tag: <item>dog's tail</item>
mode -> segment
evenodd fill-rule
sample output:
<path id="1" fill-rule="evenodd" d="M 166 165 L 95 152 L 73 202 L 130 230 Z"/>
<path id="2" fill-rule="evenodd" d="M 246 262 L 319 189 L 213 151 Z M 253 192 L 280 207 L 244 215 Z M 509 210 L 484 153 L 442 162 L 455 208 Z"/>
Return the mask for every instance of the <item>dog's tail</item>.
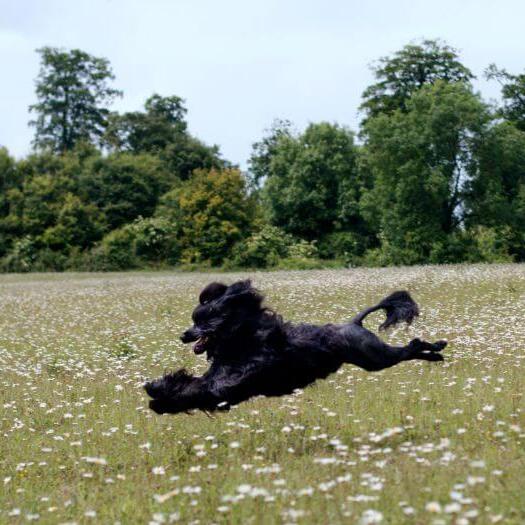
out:
<path id="1" fill-rule="evenodd" d="M 379 329 L 384 330 L 389 327 L 404 321 L 409 325 L 419 314 L 419 308 L 407 291 L 396 291 L 374 306 L 366 309 L 357 315 L 351 322 L 361 326 L 363 320 L 371 313 L 382 309 L 386 311 L 386 320 L 380 325 Z"/>

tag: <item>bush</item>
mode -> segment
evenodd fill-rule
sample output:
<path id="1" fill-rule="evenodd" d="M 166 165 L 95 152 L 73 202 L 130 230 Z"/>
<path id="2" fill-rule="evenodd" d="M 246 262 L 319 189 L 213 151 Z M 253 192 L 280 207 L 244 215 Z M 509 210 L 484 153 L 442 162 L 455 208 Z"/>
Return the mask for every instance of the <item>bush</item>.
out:
<path id="1" fill-rule="evenodd" d="M 179 261 L 180 255 L 180 244 L 177 238 L 177 229 L 175 225 L 166 219 L 161 217 L 154 217 L 150 218 L 140 218 L 127 227 L 131 231 L 134 241 L 134 252 L 136 257 L 144 261 L 153 262 L 165 262 L 169 264 L 175 264 Z"/>
<path id="2" fill-rule="evenodd" d="M 275 226 L 267 225 L 257 232 L 235 246 L 232 252 L 232 256 L 225 265 L 230 268 L 238 267 L 259 268 L 279 267 L 284 264 L 288 265 L 292 269 L 305 269 L 312 266 L 317 268 L 320 264 L 316 260 L 318 253 L 315 243 L 302 240 L 297 241 L 290 235 Z"/>
<path id="3" fill-rule="evenodd" d="M 355 265 L 359 263 L 365 250 L 365 240 L 362 235 L 348 231 L 334 232 L 325 236 L 319 241 L 318 250 L 321 257 L 327 259 L 338 259 L 343 261 L 347 264 Z"/>
<path id="4" fill-rule="evenodd" d="M 135 255 L 134 248 L 134 240 L 133 233 L 129 227 L 125 227 L 111 232 L 103 238 L 102 242 L 87 254 L 84 263 L 90 271 L 115 271 L 139 267 L 139 262 Z"/>
<path id="5" fill-rule="evenodd" d="M 33 266 L 37 258 L 38 250 L 34 240 L 30 235 L 14 240 L 13 246 L 9 253 L 0 261 L 0 270 L 4 272 L 15 272 L 20 273 L 25 272 L 29 272 L 33 270 Z"/>
<path id="6" fill-rule="evenodd" d="M 83 256 L 74 255 L 71 262 L 96 271 L 105 271 L 120 270 L 146 266 L 150 263 L 176 264 L 179 260 L 180 248 L 176 235 L 176 227 L 166 219 L 161 217 L 154 217 L 150 218 L 139 218 L 132 223 L 111 232 L 88 254 Z"/>
<path id="7" fill-rule="evenodd" d="M 61 272 L 68 268 L 68 254 L 61 252 L 52 250 L 47 248 L 43 248 L 38 252 L 35 260 L 32 265 L 31 271 L 46 272 L 52 271 Z"/>
<path id="8" fill-rule="evenodd" d="M 195 171 L 191 178 L 163 196 L 156 213 L 157 217 L 162 217 L 177 226 L 177 238 L 180 242 L 181 252 L 181 262 L 186 264 L 201 263 L 219 266 L 231 252 L 233 246 L 248 235 L 253 223 L 255 208 L 254 199 L 247 193 L 245 180 L 238 169 L 225 169 L 208 171 L 200 170 Z"/>
<path id="9" fill-rule="evenodd" d="M 290 246 L 293 242 L 293 237 L 276 227 L 267 225 L 263 227 L 260 231 L 252 234 L 251 236 L 235 245 L 232 251 L 232 255 L 227 265 L 233 267 L 241 267 L 264 268 L 271 267 L 277 265 L 278 261 L 288 255 Z"/>
<path id="10" fill-rule="evenodd" d="M 470 232 L 476 242 L 476 246 L 482 261 L 492 263 L 513 262 L 513 256 L 509 254 L 509 241 L 513 233 L 509 227 L 505 227 L 498 229 L 479 226 Z"/>
<path id="11" fill-rule="evenodd" d="M 55 224 L 45 230 L 41 237 L 42 243 L 52 250 L 57 251 L 59 250 L 66 254 L 75 246 L 81 248 L 85 248 L 90 247 L 93 243 L 101 238 L 103 233 L 103 224 L 104 219 L 97 208 L 91 204 L 85 204 L 75 195 L 68 193 L 65 197 L 64 203 L 59 213 Z"/>

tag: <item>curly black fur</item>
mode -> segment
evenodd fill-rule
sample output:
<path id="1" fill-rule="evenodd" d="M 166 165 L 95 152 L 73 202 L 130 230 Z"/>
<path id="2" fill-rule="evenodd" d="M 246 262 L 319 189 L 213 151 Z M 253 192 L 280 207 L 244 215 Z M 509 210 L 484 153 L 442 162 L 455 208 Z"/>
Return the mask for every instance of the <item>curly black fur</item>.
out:
<path id="1" fill-rule="evenodd" d="M 152 398 L 149 407 L 158 413 L 175 413 L 196 409 L 208 411 L 224 409 L 257 395 L 276 396 L 288 394 L 336 371 L 345 363 L 351 363 L 371 372 L 390 367 L 402 361 L 417 359 L 432 361 L 444 360 L 439 352 L 447 346 L 445 340 L 431 343 L 415 339 L 403 347 L 389 346 L 362 325 L 363 319 L 371 312 L 382 309 L 386 311 L 387 320 L 381 325 L 383 329 L 400 322 L 410 323 L 419 313 L 418 307 L 406 291 L 395 292 L 375 306 L 365 310 L 348 323 L 336 325 L 291 324 L 283 321 L 281 317 L 263 305 L 263 296 L 246 280 L 227 286 L 221 283 L 211 283 L 200 293 L 199 302 L 192 315 L 194 325 L 182 334 L 183 343 L 195 342 L 194 349 L 196 354 L 205 353 L 211 362 L 209 370 L 200 377 L 191 376 L 183 369 L 144 385 L 147 392 Z"/>

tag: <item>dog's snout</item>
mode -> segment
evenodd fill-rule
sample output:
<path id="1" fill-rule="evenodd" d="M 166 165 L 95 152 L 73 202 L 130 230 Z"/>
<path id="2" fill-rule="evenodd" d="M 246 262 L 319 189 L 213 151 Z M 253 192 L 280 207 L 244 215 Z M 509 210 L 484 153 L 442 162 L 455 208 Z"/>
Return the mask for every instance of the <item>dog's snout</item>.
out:
<path id="1" fill-rule="evenodd" d="M 199 338 L 199 336 L 197 332 L 194 328 L 190 328 L 183 333 L 180 338 L 183 343 L 189 343 L 195 341 Z"/>

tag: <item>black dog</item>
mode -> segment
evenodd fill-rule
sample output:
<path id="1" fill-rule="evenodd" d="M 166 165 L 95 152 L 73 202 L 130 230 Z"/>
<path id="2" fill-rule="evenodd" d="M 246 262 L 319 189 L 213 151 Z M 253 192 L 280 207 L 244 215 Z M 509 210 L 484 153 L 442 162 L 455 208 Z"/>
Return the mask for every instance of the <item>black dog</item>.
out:
<path id="1" fill-rule="evenodd" d="M 372 312 L 382 309 L 386 311 L 387 318 L 380 328 L 384 329 L 401 321 L 409 323 L 419 314 L 418 307 L 406 291 L 395 292 L 375 306 L 365 310 L 347 324 L 318 326 L 309 324 L 294 324 L 283 322 L 281 317 L 262 305 L 263 297 L 247 279 L 228 286 L 221 283 L 211 283 L 200 293 L 199 302 L 192 315 L 194 325 L 181 336 L 183 343 L 196 342 L 193 348 L 196 354 L 206 353 L 212 365 L 202 377 L 194 377 L 181 370 L 146 384 L 145 389 L 152 399 L 149 407 L 158 413 L 176 413 L 193 409 L 208 411 L 223 409 L 257 395 L 278 396 L 291 393 L 333 373 L 344 363 L 351 363 L 372 372 L 390 367 L 402 361 L 417 359 L 432 361 L 444 360 L 439 352 L 445 348 L 446 341 L 431 343 L 414 339 L 406 347 L 389 346 L 362 325 L 363 319 Z"/>

